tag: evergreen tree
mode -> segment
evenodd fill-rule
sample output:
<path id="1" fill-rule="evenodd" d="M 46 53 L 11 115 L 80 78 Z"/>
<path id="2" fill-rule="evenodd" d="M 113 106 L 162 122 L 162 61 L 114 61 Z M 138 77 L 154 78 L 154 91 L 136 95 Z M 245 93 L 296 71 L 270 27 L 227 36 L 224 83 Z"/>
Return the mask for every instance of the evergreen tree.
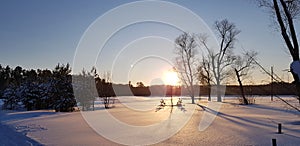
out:
<path id="1" fill-rule="evenodd" d="M 20 88 L 19 88 L 16 86 L 12 84 L 8 86 L 3 92 L 3 97 L 2 95 L 4 103 L 3 108 L 6 109 L 14 110 L 19 108 L 20 107 L 19 104 L 21 97 L 21 93 Z"/>
<path id="2" fill-rule="evenodd" d="M 58 64 L 53 71 L 53 77 L 51 82 L 50 92 L 53 102 L 50 106 L 57 111 L 63 111 L 61 112 L 71 111 L 72 109 L 76 104 L 76 103 L 73 92 L 72 82 L 72 78 L 70 74 L 71 70 L 69 64 L 65 65 L 60 65 Z"/>

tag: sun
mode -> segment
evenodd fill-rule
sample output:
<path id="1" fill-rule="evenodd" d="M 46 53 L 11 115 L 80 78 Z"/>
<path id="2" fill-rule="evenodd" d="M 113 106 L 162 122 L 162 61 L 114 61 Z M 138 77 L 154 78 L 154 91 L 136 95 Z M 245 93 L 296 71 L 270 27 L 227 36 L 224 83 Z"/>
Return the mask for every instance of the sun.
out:
<path id="1" fill-rule="evenodd" d="M 165 72 L 164 75 L 164 83 L 167 85 L 178 85 L 179 81 L 178 74 L 176 72 L 172 71 L 167 71 L 169 72 Z"/>

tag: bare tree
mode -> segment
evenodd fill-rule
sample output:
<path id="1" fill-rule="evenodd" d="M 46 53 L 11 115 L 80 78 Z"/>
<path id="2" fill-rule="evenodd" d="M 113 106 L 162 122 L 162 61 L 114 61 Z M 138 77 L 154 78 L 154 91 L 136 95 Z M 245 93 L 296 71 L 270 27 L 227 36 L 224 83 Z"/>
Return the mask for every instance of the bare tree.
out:
<path id="1" fill-rule="evenodd" d="M 299 56 L 299 46 L 295 29 L 294 22 L 300 15 L 300 0 L 272 0 L 272 2 L 270 2 L 266 0 L 258 0 L 260 6 L 266 8 L 270 11 L 271 16 L 274 18 L 278 25 L 282 37 L 288 49 L 293 60 L 293 62 L 291 65 L 291 70 L 294 80 L 297 89 L 299 102 L 300 102 L 300 73 L 296 71 L 296 69 L 292 67 L 296 64 L 300 65 Z M 299 65 L 298 68 L 300 67 Z"/>
<path id="2" fill-rule="evenodd" d="M 261 7 L 263 7 L 268 9 L 270 13 L 272 18 L 274 18 L 283 38 L 293 60 L 294 61 L 298 61 L 299 59 L 299 47 L 297 38 L 294 24 L 294 20 L 298 18 L 300 15 L 300 0 L 272 0 L 272 2 L 265 0 L 258 0 L 260 8 Z"/>
<path id="3" fill-rule="evenodd" d="M 217 86 L 217 101 L 220 102 L 222 101 L 221 96 L 221 85 L 224 80 L 231 75 L 232 71 L 230 67 L 233 63 L 235 59 L 235 57 L 233 54 L 232 49 L 234 48 L 234 44 L 237 36 L 240 32 L 236 27 L 235 24 L 230 22 L 226 19 L 220 21 L 216 21 L 214 27 L 220 40 L 219 48 L 218 48 L 216 52 L 215 52 L 213 47 L 210 47 L 207 41 L 207 37 L 203 36 L 200 36 L 200 45 L 204 47 L 208 53 L 208 60 L 211 65 L 211 71 L 215 82 Z"/>
<path id="4" fill-rule="evenodd" d="M 245 95 L 242 82 L 243 78 L 247 76 L 248 75 L 250 70 L 254 68 L 255 62 L 255 57 L 257 56 L 257 52 L 253 51 L 248 51 L 244 53 L 243 56 L 236 56 L 235 62 L 234 62 L 233 66 L 237 80 L 239 84 L 242 98 L 243 98 L 243 103 L 247 105 L 250 104 L 245 96 Z"/>
<path id="5" fill-rule="evenodd" d="M 195 41 L 195 35 L 193 35 L 185 32 L 175 39 L 175 52 L 177 55 L 176 60 L 176 64 L 177 72 L 179 73 L 180 77 L 179 77 L 183 83 L 187 88 L 190 97 L 191 97 L 193 105 L 195 103 L 194 98 L 194 91 L 195 93 L 194 86 L 194 81 L 197 75 L 196 66 L 196 57 L 197 51 L 196 49 L 197 45 Z"/>
<path id="6" fill-rule="evenodd" d="M 198 68 L 198 79 L 202 85 L 206 85 L 208 90 L 208 101 L 211 101 L 211 85 L 212 79 L 211 66 L 208 60 L 204 57 L 202 57 L 202 62 L 200 62 L 200 66 Z"/>
<path id="7" fill-rule="evenodd" d="M 111 97 L 115 96 L 112 85 L 111 80 L 111 76 L 110 72 L 104 72 L 102 76 L 102 80 L 99 76 L 95 78 L 96 85 L 98 93 L 98 96 L 102 98 L 103 100 L 104 105 L 106 109 L 110 108 L 111 102 Z"/>

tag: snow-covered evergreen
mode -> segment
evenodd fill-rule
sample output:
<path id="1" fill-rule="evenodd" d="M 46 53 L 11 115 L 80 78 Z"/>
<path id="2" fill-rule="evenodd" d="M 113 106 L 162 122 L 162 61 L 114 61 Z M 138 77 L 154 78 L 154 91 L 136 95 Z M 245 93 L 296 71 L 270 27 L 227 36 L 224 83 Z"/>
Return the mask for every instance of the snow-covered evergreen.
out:
<path id="1" fill-rule="evenodd" d="M 3 96 L 2 94 L 4 104 L 3 107 L 3 108 L 8 109 L 16 109 L 18 107 L 19 97 L 17 95 L 16 91 L 16 87 L 12 86 L 7 87 L 3 92 Z"/>
<path id="2" fill-rule="evenodd" d="M 2 96 L 4 104 L 2 108 L 15 110 L 16 109 L 24 108 L 27 110 L 50 109 L 54 109 L 57 111 L 71 111 L 72 107 L 76 105 L 76 103 L 73 92 L 71 75 L 70 74 L 70 69 L 69 65 L 57 65 L 55 69 L 51 72 L 50 70 L 38 70 L 37 74 L 35 70 L 30 70 L 28 71 L 24 70 L 20 67 L 16 67 L 16 70 L 7 69 L 7 75 L 5 76 L 10 76 L 10 78 L 6 78 L 1 81 L 7 83 L 7 85 L 2 92 Z M 19 79 L 15 79 L 16 76 Z"/>

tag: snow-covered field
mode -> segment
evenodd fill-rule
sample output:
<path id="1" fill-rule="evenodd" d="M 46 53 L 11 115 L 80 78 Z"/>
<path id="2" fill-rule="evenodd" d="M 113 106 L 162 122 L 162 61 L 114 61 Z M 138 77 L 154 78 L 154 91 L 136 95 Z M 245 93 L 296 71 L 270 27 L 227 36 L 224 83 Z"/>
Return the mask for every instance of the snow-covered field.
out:
<path id="1" fill-rule="evenodd" d="M 151 99 L 131 97 L 135 99 L 133 100 L 128 96 L 123 105 L 116 101 L 113 108 L 107 111 L 116 118 L 129 125 L 142 126 L 152 125 L 167 121 L 169 127 L 163 127 L 157 128 L 152 137 L 148 135 L 143 138 L 148 139 L 150 138 L 155 139 L 155 135 L 161 134 L 165 135 L 165 131 L 173 128 L 181 123 L 182 116 L 188 115 L 189 111 L 193 111 L 186 125 L 183 125 L 176 134 L 154 145 L 272 145 L 271 140 L 276 139 L 278 145 L 299 145 L 300 139 L 300 113 L 290 107 L 275 97 L 273 102 L 270 101 L 270 97 L 257 97 L 255 105 L 239 105 L 237 100 L 233 97 L 229 98 L 226 97 L 216 117 L 208 128 L 203 131 L 199 131 L 198 127 L 204 114 L 211 113 L 217 113 L 208 107 L 204 111 L 200 106 L 189 104 L 189 100 L 183 99 L 183 108 L 167 106 L 161 109 L 149 105 L 159 104 L 160 97 Z M 67 113 L 56 113 L 52 111 L 34 111 L 26 112 L 0 111 L 0 144 L 3 145 L 97 145 L 120 145 L 114 141 L 107 140 L 107 133 L 99 133 L 103 135 L 98 135 L 100 126 L 90 126 L 96 123 L 90 123 L 97 121 L 97 117 L 104 117 L 107 110 L 102 109 L 99 101 L 94 111 Z M 130 131 L 120 130 L 116 126 L 110 133 L 117 135 L 121 133 L 120 139 L 131 135 Z M 299 103 L 294 98 L 288 97 L 283 98 L 299 108 Z M 104 120 L 107 118 L 99 118 L 103 120 L 96 124 L 108 127 L 112 124 Z M 283 134 L 277 134 L 277 129 L 278 123 L 282 123 L 282 130 Z M 205 100 L 200 100 L 200 104 L 207 107 L 209 103 Z M 87 124 L 83 117 L 89 115 L 88 121 L 91 125 Z M 136 137 L 138 142 L 143 136 L 143 132 Z M 170 98 L 165 98 L 167 105 L 170 104 Z M 174 97 L 174 103 L 176 103 L 178 99 Z M 142 107 L 143 104 L 147 105 L 146 108 Z M 125 108 L 130 106 L 132 109 Z"/>

